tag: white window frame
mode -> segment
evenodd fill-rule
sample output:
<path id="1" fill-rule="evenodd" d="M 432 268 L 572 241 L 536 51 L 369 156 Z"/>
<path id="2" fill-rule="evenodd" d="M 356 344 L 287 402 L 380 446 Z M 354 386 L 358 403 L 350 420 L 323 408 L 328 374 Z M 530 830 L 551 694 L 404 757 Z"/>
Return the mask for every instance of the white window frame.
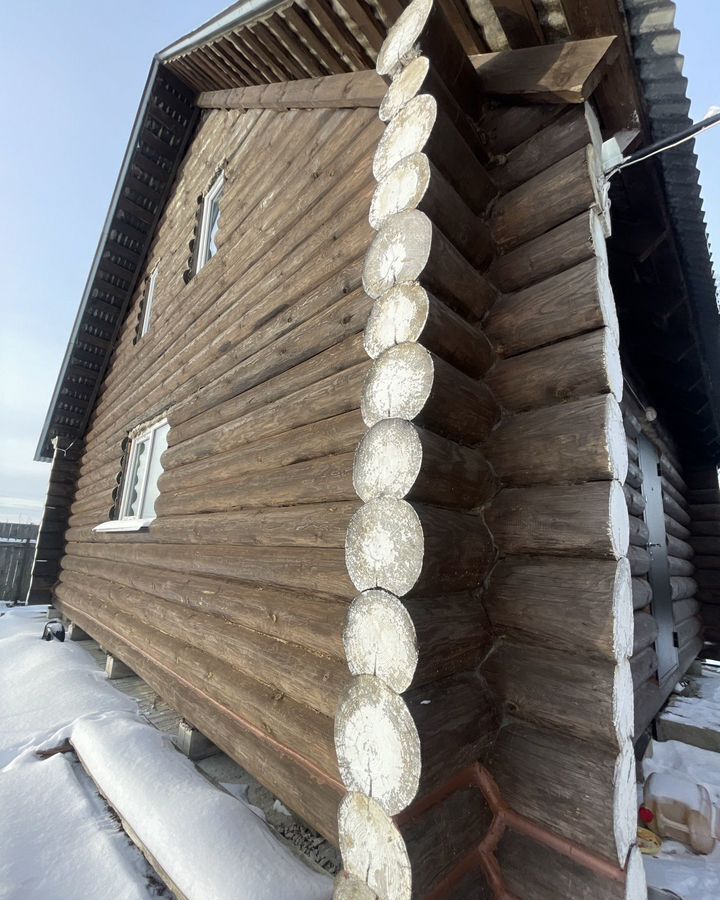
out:
<path id="1" fill-rule="evenodd" d="M 169 423 L 166 417 L 149 425 L 139 428 L 130 437 L 130 448 L 123 474 L 118 519 L 109 520 L 98 525 L 93 528 L 93 532 L 109 532 L 138 531 L 152 523 L 156 517 L 142 517 L 138 514 L 128 514 L 128 508 L 131 496 L 131 482 L 128 478 L 129 474 L 133 472 L 137 457 L 138 447 L 145 438 L 150 438 L 147 453 L 147 465 L 143 476 L 143 480 L 138 492 L 137 510 L 142 509 L 147 489 L 152 457 L 157 431 Z"/>
<path id="2" fill-rule="evenodd" d="M 196 267 L 196 273 L 200 271 L 212 257 L 210 255 L 210 214 L 214 203 L 218 198 L 224 186 L 224 172 L 221 172 L 214 181 L 203 200 L 198 239 L 198 247 Z"/>
<path id="3" fill-rule="evenodd" d="M 145 299 L 141 324 L 140 333 L 141 338 L 149 331 L 151 315 L 158 272 L 158 265 L 156 265 L 152 271 L 149 277 Z"/>

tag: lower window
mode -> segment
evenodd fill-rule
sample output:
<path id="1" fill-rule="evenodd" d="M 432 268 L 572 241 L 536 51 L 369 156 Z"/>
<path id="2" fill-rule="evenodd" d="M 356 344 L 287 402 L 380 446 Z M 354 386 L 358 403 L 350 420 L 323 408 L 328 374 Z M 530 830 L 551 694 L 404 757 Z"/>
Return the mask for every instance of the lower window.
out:
<path id="1" fill-rule="evenodd" d="M 140 429 L 132 435 L 125 469 L 123 473 L 121 494 L 117 518 L 97 526 L 94 531 L 108 531 L 137 530 L 149 524 L 155 517 L 155 503 L 159 494 L 158 480 L 162 472 L 161 457 L 167 446 L 169 427 L 166 419 Z"/>

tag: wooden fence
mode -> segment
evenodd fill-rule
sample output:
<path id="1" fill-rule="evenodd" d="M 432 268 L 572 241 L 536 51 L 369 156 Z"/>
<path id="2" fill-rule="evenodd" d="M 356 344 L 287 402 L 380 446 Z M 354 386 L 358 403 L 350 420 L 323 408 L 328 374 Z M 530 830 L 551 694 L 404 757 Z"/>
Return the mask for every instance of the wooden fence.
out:
<path id="1" fill-rule="evenodd" d="M 39 526 L 34 524 L 11 523 L 0 523 L 0 600 L 11 603 L 24 602 L 28 592 Z"/>

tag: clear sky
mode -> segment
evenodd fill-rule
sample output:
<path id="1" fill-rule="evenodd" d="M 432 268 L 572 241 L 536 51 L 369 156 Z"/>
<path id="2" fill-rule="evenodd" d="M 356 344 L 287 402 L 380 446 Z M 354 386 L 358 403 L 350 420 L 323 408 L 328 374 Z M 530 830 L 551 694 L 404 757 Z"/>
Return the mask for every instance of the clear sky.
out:
<path id="1" fill-rule="evenodd" d="M 220 0 L 130 0 L 120 4 L 83 0 L 27 0 L 4 4 L 0 51 L 4 106 L 0 142 L 0 286 L 0 519 L 39 520 L 49 467 L 32 461 L 39 434 L 95 249 L 153 54 L 219 12 L 228 3 Z M 720 0 L 676 0 L 694 119 L 703 117 L 711 105 L 720 106 Z M 698 140 L 705 205 L 714 245 L 720 248 L 720 127 Z"/>

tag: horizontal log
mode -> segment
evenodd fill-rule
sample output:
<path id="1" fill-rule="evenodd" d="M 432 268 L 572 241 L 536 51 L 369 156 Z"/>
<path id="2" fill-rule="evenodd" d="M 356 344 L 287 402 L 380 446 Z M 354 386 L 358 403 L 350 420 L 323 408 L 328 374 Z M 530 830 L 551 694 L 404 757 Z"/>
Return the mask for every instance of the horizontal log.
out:
<path id="1" fill-rule="evenodd" d="M 456 249 L 424 213 L 417 210 L 407 210 L 388 217 L 372 242 L 366 256 L 363 273 L 363 284 L 368 295 L 375 300 L 398 283 L 417 281 L 464 315 L 480 319 L 495 299 L 495 292 L 490 284 Z"/>
<path id="2" fill-rule="evenodd" d="M 701 504 L 691 504 L 688 511 L 693 521 L 693 522 L 708 521 L 720 521 L 720 503 L 705 503 Z"/>
<path id="3" fill-rule="evenodd" d="M 626 560 L 561 560 L 550 557 L 509 557 L 499 562 L 494 569 L 485 596 L 485 607 L 497 633 L 523 642 L 540 644 L 552 648 L 563 648 L 569 653 L 586 655 L 613 660 L 627 658 L 632 650 L 632 610 L 630 569 Z"/>
<path id="4" fill-rule="evenodd" d="M 610 661 L 586 660 L 546 648 L 500 642 L 486 661 L 482 669 L 493 689 L 497 690 L 507 713 L 526 722 L 553 729 L 616 751 L 622 749 L 633 734 L 633 692 L 630 668 L 627 659 L 617 664 Z"/>
<path id="5" fill-rule="evenodd" d="M 646 548 L 649 541 L 649 534 L 648 527 L 642 519 L 635 516 L 629 516 L 630 532 L 630 543 L 636 546 Z"/>
<path id="6" fill-rule="evenodd" d="M 662 488 L 664 495 L 668 495 L 670 497 L 683 509 L 687 512 L 689 504 L 682 492 L 677 489 L 666 477 L 662 476 L 661 479 Z"/>
<path id="7" fill-rule="evenodd" d="M 669 572 L 671 576 L 679 576 L 690 577 L 695 574 L 695 565 L 688 560 L 669 556 L 668 561 Z"/>
<path id="8" fill-rule="evenodd" d="M 551 555 L 618 559 L 627 554 L 629 538 L 628 516 L 621 488 L 616 481 L 574 485 L 502 490 L 487 509 L 486 519 L 500 553 L 506 555 L 529 553 L 543 553 Z"/>
<path id="9" fill-rule="evenodd" d="M 503 194 L 532 178 L 549 167 L 589 144 L 600 146 L 602 142 L 600 134 L 599 124 L 592 108 L 588 103 L 581 107 L 568 109 L 525 141 L 498 158 L 496 166 L 489 173 Z"/>
<path id="10" fill-rule="evenodd" d="M 596 258 L 591 258 L 525 289 L 500 296 L 484 320 L 484 329 L 501 357 L 512 356 L 607 326 L 619 342 L 619 328 L 613 295 L 606 266 Z M 574 300 L 568 304 L 570 295 Z"/>
<path id="11" fill-rule="evenodd" d="M 668 533 L 667 538 L 667 546 L 669 555 L 684 559 L 692 559 L 694 556 L 694 550 L 691 544 L 676 537 Z"/>
<path id="12" fill-rule="evenodd" d="M 271 469 L 239 475 L 231 481 L 209 482 L 209 484 L 184 487 L 181 469 L 176 477 L 171 470 L 155 505 L 155 513 L 159 517 L 217 512 L 229 512 L 233 510 L 350 501 L 355 497 L 352 485 L 352 453 L 342 453 Z M 286 533 L 281 513 L 273 518 L 281 536 Z M 287 538 L 283 535 L 278 545 L 285 545 Z M 292 529 L 288 516 L 287 524 Z"/>
<path id="13" fill-rule="evenodd" d="M 496 285 L 503 292 L 512 292 L 528 287 L 569 269 L 589 259 L 597 258 L 607 263 L 607 253 L 602 223 L 595 210 L 589 210 L 536 238 L 498 257 L 492 267 L 491 272 Z"/>
<path id="14" fill-rule="evenodd" d="M 673 621 L 677 624 L 692 616 L 698 616 L 700 611 L 700 604 L 698 600 L 693 597 L 673 601 Z"/>
<path id="15" fill-rule="evenodd" d="M 667 482 L 674 487 L 681 497 L 685 498 L 688 493 L 688 486 L 678 466 L 677 458 L 675 453 L 671 453 L 667 448 L 661 453 L 660 462 L 660 472 Z"/>
<path id="16" fill-rule="evenodd" d="M 341 74 L 266 84 L 250 85 L 245 87 L 201 92 L 195 102 L 202 109 L 274 109 L 282 111 L 293 108 L 338 108 L 379 107 L 388 87 L 375 71 L 356 71 Z"/>
<path id="17" fill-rule="evenodd" d="M 282 641 L 293 641 L 317 653 L 342 659 L 343 653 L 341 634 L 348 608 L 345 600 L 319 594 L 315 591 L 304 592 L 275 588 L 271 586 L 229 581 L 225 578 L 216 578 L 192 575 L 180 569 L 175 570 L 99 558 L 86 558 L 70 554 L 63 558 L 63 571 L 94 577 L 175 603 L 181 609 L 203 612 L 225 622 L 234 623 Z"/>
<path id="18" fill-rule="evenodd" d="M 483 268 L 493 255 L 493 248 L 489 228 L 481 218 L 470 210 L 455 190 L 424 153 L 414 153 L 400 159 L 378 184 L 370 204 L 369 222 L 377 232 L 389 217 L 405 210 L 417 209 L 424 213 L 465 257 L 477 268 Z"/>
<path id="19" fill-rule="evenodd" d="M 300 816 L 332 841 L 337 841 L 337 807 L 342 794 L 341 784 L 321 780 L 318 769 L 309 770 L 296 756 L 283 751 L 278 742 L 268 743 L 261 733 L 247 728 L 233 712 L 210 698 L 203 690 L 177 680 L 172 671 L 149 658 L 142 650 L 111 629 L 96 622 L 69 599 L 63 602 L 63 610 L 82 627 L 89 629 L 104 649 L 124 662 L 156 691 L 178 713 L 193 723 L 221 749 L 247 769 Z"/>
<path id="20" fill-rule="evenodd" d="M 467 443 L 476 443 L 487 436 L 499 418 L 500 412 L 494 397 L 484 383 L 472 379 L 416 343 L 406 343 L 386 349 L 374 362 L 365 383 L 361 403 L 363 419 L 369 427 L 382 419 L 401 418 L 414 421 L 419 425 L 449 438 Z"/>
<path id="21" fill-rule="evenodd" d="M 632 545 L 628 549 L 627 553 L 633 576 L 640 576 L 645 575 L 650 571 L 651 559 L 649 551 L 643 547 Z"/>
<path id="22" fill-rule="evenodd" d="M 496 486 L 493 471 L 479 450 L 462 446 L 419 427 L 404 419 L 382 419 L 372 426 L 357 448 L 353 469 L 353 485 L 358 496 L 365 501 L 384 496 L 467 510 L 479 506 L 493 494 Z"/>
<path id="23" fill-rule="evenodd" d="M 720 521 L 700 521 L 692 520 L 689 529 L 684 529 L 685 534 L 680 534 L 676 536 L 688 539 L 691 535 L 707 537 L 714 537 L 720 539 Z"/>
<path id="24" fill-rule="evenodd" d="M 380 587 L 400 597 L 414 589 L 416 594 L 461 590 L 477 587 L 482 581 L 491 563 L 494 551 L 491 538 L 483 519 L 479 516 L 380 496 L 366 503 L 350 520 L 346 541 L 346 563 L 351 580 L 359 591 Z"/>
<path id="25" fill-rule="evenodd" d="M 665 523 L 665 528 L 667 533 L 684 540 L 688 540 L 691 535 L 691 530 L 678 522 L 666 513 L 664 517 Z"/>
<path id="26" fill-rule="evenodd" d="M 704 505 L 709 504 L 720 505 L 720 488 L 715 486 L 707 488 L 701 488 L 689 490 L 684 492 L 688 502 L 693 505 Z M 715 480 L 718 480 L 716 475 Z"/>
<path id="27" fill-rule="evenodd" d="M 505 801 L 517 812 L 555 833 L 616 864 L 624 864 L 636 831 L 634 756 L 629 742 L 617 756 L 608 750 L 553 731 L 513 723 L 502 728 L 495 744 L 489 766 Z M 579 834 L 576 825 L 579 810 L 586 804 L 594 811 L 587 827 Z"/>
<path id="28" fill-rule="evenodd" d="M 200 460 L 219 453 L 235 450 L 250 443 L 285 433 L 292 428 L 323 421 L 357 409 L 359 397 L 370 363 L 362 362 L 294 391 L 290 394 L 244 412 L 239 410 L 235 419 L 229 415 L 229 421 L 213 427 L 208 422 L 208 430 L 169 447 L 163 456 L 163 465 L 168 469 Z M 174 429 L 171 424 L 170 437 L 181 429 Z"/>
<path id="29" fill-rule="evenodd" d="M 374 799 L 390 816 L 399 813 L 417 797 L 427 794 L 447 780 L 448 775 L 485 756 L 494 741 L 499 723 L 498 711 L 494 699 L 484 680 L 476 675 L 462 675 L 398 695 L 374 675 L 360 675 L 352 678 L 340 702 L 335 722 L 336 746 L 341 776 L 348 790 L 360 792 Z M 387 746 L 392 747 L 397 755 L 387 753 Z"/>
<path id="30" fill-rule="evenodd" d="M 645 497 L 626 483 L 623 485 L 623 489 L 629 513 L 635 516 L 640 516 L 644 513 L 646 505 Z"/>
<path id="31" fill-rule="evenodd" d="M 364 331 L 364 346 L 368 355 L 374 359 L 390 347 L 407 342 L 421 343 L 425 348 L 471 377 L 478 377 L 486 372 L 494 358 L 492 347 L 482 331 L 452 310 L 414 281 L 396 285 L 378 298 L 372 308 Z"/>
<path id="32" fill-rule="evenodd" d="M 648 613 L 639 611 L 634 613 L 634 628 L 633 655 L 635 655 L 643 650 L 648 646 L 654 643 L 658 634 L 658 627 L 655 619 Z"/>
<path id="33" fill-rule="evenodd" d="M 703 625 L 701 618 L 698 616 L 692 616 L 676 624 L 674 631 L 676 635 L 678 646 L 680 650 L 687 647 L 702 631 Z"/>
<path id="34" fill-rule="evenodd" d="M 647 579 L 643 577 L 632 577 L 632 592 L 633 606 L 634 610 L 642 609 L 648 606 L 652 600 L 652 590 Z"/>
<path id="35" fill-rule="evenodd" d="M 182 480 L 183 487 L 201 486 L 220 481 L 228 481 L 250 473 L 273 469 L 301 462 L 354 450 L 366 429 L 358 408 L 340 415 L 314 422 L 245 444 L 236 449 L 209 456 L 179 468 L 172 465 L 172 451 L 167 452 L 163 459 L 167 470 L 159 477 L 158 484 L 161 495 L 172 481 Z"/>
<path id="36" fill-rule="evenodd" d="M 611 479 L 624 481 L 627 464 L 627 456 L 620 407 L 611 395 L 603 395 L 517 414 L 503 419 L 484 447 L 488 459 L 503 482 L 514 486 L 544 483 L 559 483 Z"/>
<path id="37" fill-rule="evenodd" d="M 492 234 L 500 251 L 506 252 L 548 232 L 587 210 L 594 209 L 603 215 L 606 202 L 603 189 L 604 181 L 601 161 L 593 146 L 589 144 L 557 162 L 499 198 L 494 206 L 491 221 Z"/>
<path id="38" fill-rule="evenodd" d="M 453 122 L 434 97 L 428 94 L 421 94 L 412 98 L 391 120 L 378 144 L 373 161 L 373 174 L 378 183 L 386 178 L 393 167 L 403 158 L 416 153 L 424 153 L 439 170 L 471 210 L 481 215 L 497 192 L 495 186 L 482 165 Z"/>
<path id="39" fill-rule="evenodd" d="M 698 554 L 703 555 L 720 554 L 720 538 L 716 536 L 701 536 L 695 535 L 690 538 L 689 543 L 693 551 Z M 687 558 L 687 551 L 683 548 L 682 558 Z"/>
<path id="40" fill-rule="evenodd" d="M 200 514 L 196 513 L 160 517 L 152 523 L 148 533 L 137 532 L 120 535 L 113 533 L 87 533 L 88 529 L 71 529 L 68 533 L 68 540 L 111 542 L 149 541 L 153 543 L 226 544 L 230 545 L 343 547 L 346 524 L 359 505 L 355 500 L 350 502 L 320 503 L 308 505 Z"/>
<path id="41" fill-rule="evenodd" d="M 605 328 L 506 359 L 499 360 L 485 379 L 501 404 L 512 411 L 520 411 L 610 392 L 618 399 L 622 398 L 623 379 L 618 347 L 610 330 Z"/>
<path id="42" fill-rule="evenodd" d="M 648 680 L 656 675 L 658 668 L 658 662 L 657 655 L 652 646 L 648 646 L 633 656 L 630 660 L 630 665 L 632 674 L 633 684 L 636 690 Z"/>
<path id="43" fill-rule="evenodd" d="M 179 571 L 192 575 L 215 576 L 246 582 L 301 591 L 312 590 L 349 600 L 355 593 L 347 574 L 342 550 L 334 548 L 274 547 L 237 545 L 230 554 L 226 545 L 206 545 L 130 543 L 90 544 L 70 544 L 68 551 L 78 556 L 111 560 Z"/>
<path id="44" fill-rule="evenodd" d="M 697 592 L 698 586 L 697 582 L 694 578 L 686 577 L 675 577 L 670 579 L 671 589 L 671 595 L 673 600 L 680 600 L 691 597 Z"/>
<path id="45" fill-rule="evenodd" d="M 640 490 L 642 486 L 643 479 L 641 470 L 636 462 L 629 460 L 627 477 L 626 478 L 627 482 L 634 488 Z"/>
<path id="46" fill-rule="evenodd" d="M 570 857 L 544 846 L 533 839 L 508 829 L 501 839 L 496 854 L 509 888 L 516 896 L 531 898 L 535 900 L 642 900 L 647 891 L 642 858 L 637 848 L 631 849 L 627 866 L 628 871 L 627 880 L 609 878 L 604 874 L 593 872 Z"/>
<path id="47" fill-rule="evenodd" d="M 351 604 L 343 635 L 343 643 L 348 666 L 352 675 L 375 675 L 397 693 L 436 681 L 451 674 L 470 670 L 481 661 L 492 643 L 491 627 L 481 603 L 473 592 L 402 601 L 385 591 L 376 589 L 361 593 Z"/>
<path id="48" fill-rule="evenodd" d="M 359 290 L 348 295 L 323 312 L 278 338 L 274 343 L 272 354 L 265 348 L 233 364 L 232 346 L 226 345 L 216 358 L 216 365 L 188 383 L 199 388 L 172 405 L 169 421 L 182 435 L 174 443 L 192 434 L 200 433 L 198 428 L 192 428 L 188 420 L 208 421 L 215 425 L 231 419 L 233 411 L 239 413 L 247 408 L 249 394 L 255 394 L 255 402 L 262 396 L 266 404 L 288 392 L 317 381 L 328 373 L 328 367 L 345 368 L 362 358 L 352 354 L 351 348 L 359 347 L 358 334 L 364 326 L 371 305 Z M 235 358 L 245 356 L 242 345 Z M 340 359 L 343 351 L 348 355 Z M 207 418 L 199 419 L 204 412 Z"/>
<path id="49" fill-rule="evenodd" d="M 481 134 L 492 156 L 497 157 L 506 154 L 522 144 L 547 127 L 566 110 L 560 104 L 526 104 L 499 105 L 486 111 L 480 123 Z"/>
<path id="50" fill-rule="evenodd" d="M 141 642 L 144 631 L 150 636 L 161 632 L 168 640 L 184 644 L 197 655 L 193 658 L 212 660 L 207 665 L 221 665 L 215 676 L 217 683 L 234 679 L 236 673 L 263 683 L 332 719 L 340 694 L 350 678 L 343 660 L 314 654 L 296 643 L 283 642 L 235 624 L 224 621 L 202 611 L 192 611 L 148 594 L 91 576 L 64 572 L 58 594 L 71 600 L 74 595 L 89 614 L 101 621 L 116 615 L 123 620 L 119 633 L 132 637 L 132 629 L 137 629 L 137 640 Z M 232 668 L 223 671 L 222 663 Z M 179 672 L 183 666 L 178 662 Z"/>
<path id="51" fill-rule="evenodd" d="M 549 103 L 580 103 L 589 99 L 609 65 L 616 59 L 619 52 L 619 43 L 615 36 L 608 36 L 507 50 L 470 57 L 480 79 L 480 90 L 489 95 L 520 97 L 526 102 Z"/>

